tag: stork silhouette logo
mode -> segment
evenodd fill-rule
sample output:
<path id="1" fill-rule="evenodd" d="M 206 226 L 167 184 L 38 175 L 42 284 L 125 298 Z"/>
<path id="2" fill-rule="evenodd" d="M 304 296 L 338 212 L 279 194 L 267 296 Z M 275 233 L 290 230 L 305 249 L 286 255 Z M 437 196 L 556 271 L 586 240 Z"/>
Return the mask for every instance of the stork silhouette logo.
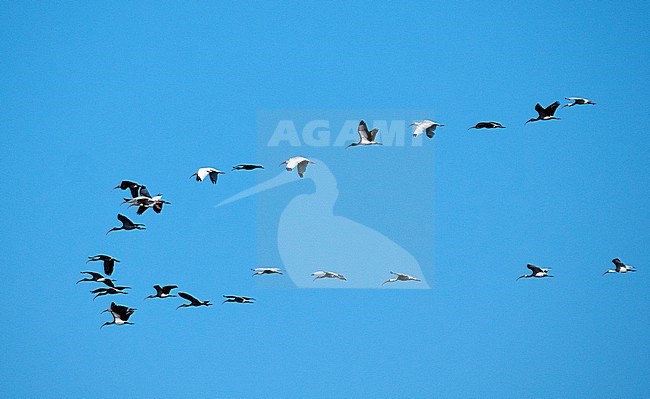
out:
<path id="1" fill-rule="evenodd" d="M 410 154 L 411 161 L 431 165 L 431 152 L 422 152 L 424 146 L 398 146 L 391 148 L 380 146 L 366 146 L 345 150 L 334 139 L 336 145 L 311 147 L 302 140 L 299 144 L 275 139 L 279 125 L 308 126 L 329 126 L 349 123 L 351 111 L 266 111 L 258 115 L 258 161 L 269 166 L 257 175 L 258 183 L 249 188 L 222 201 L 217 206 L 244 206 L 239 201 L 250 197 L 255 198 L 257 210 L 257 267 L 281 267 L 285 276 L 264 276 L 256 281 L 275 281 L 284 286 L 291 285 L 301 288 L 335 288 L 342 289 L 375 288 L 398 289 L 428 289 L 433 267 L 433 214 L 427 223 L 422 223 L 421 209 L 405 206 L 404 199 L 387 182 L 400 181 L 400 174 L 391 167 L 401 156 L 408 156 L 411 150 L 419 154 Z M 415 179 L 401 179 L 399 191 L 405 195 L 420 195 L 418 202 L 433 204 L 432 168 L 424 169 L 425 187 Z M 413 134 L 405 129 L 401 133 L 394 129 L 393 142 L 405 142 Z M 291 158 L 301 156 L 312 162 L 303 164 L 306 169 L 292 163 Z M 377 169 L 379 174 L 356 172 L 354 168 Z M 398 114 L 392 122 L 396 125 L 403 124 L 405 117 Z M 354 111 L 355 114 L 375 114 L 379 111 Z M 331 121 L 324 120 L 324 114 L 334 115 Z M 359 208 L 359 198 L 367 200 L 366 204 Z M 297 175 L 304 171 L 302 178 Z"/>

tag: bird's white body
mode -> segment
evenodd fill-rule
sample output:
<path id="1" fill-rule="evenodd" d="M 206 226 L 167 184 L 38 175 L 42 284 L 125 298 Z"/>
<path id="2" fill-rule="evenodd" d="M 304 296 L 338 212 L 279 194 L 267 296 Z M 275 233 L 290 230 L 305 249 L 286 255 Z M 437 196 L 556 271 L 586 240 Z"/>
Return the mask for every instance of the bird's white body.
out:
<path id="1" fill-rule="evenodd" d="M 410 126 L 415 126 L 415 130 L 413 132 L 413 137 L 417 137 L 424 132 L 426 132 L 427 136 L 431 138 L 433 137 L 435 130 L 438 126 L 443 126 L 445 125 L 429 120 L 424 120 L 422 121 L 416 121 L 412 122 Z"/>
<path id="2" fill-rule="evenodd" d="M 224 174 L 226 173 L 211 167 L 204 167 L 198 169 L 195 173 L 190 176 L 190 178 L 195 177 L 196 181 L 200 181 L 200 182 L 204 181 L 208 176 L 211 182 L 216 185 L 218 178 L 219 174 Z"/>
<path id="3" fill-rule="evenodd" d="M 295 156 L 297 157 L 292 157 L 282 163 L 286 165 L 286 170 L 291 171 L 297 167 L 297 172 L 300 178 L 304 177 L 308 164 L 315 163 L 306 158 L 301 156 Z"/>

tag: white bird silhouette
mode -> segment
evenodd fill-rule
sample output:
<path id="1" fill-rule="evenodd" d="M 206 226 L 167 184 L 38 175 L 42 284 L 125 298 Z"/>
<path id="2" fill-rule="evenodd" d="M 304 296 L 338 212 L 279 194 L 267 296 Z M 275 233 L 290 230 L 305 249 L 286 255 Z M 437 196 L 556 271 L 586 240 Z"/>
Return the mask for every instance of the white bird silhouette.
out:
<path id="1" fill-rule="evenodd" d="M 286 165 L 286 171 L 292 171 L 297 165 L 297 172 L 300 178 L 303 178 L 308 164 L 313 164 L 315 163 L 304 157 L 298 156 L 289 158 L 287 161 L 282 162 L 280 165 Z"/>
<path id="2" fill-rule="evenodd" d="M 219 174 L 224 174 L 226 173 L 214 168 L 208 167 L 200 168 L 195 173 L 190 176 L 190 178 L 195 177 L 198 182 L 205 180 L 205 178 L 209 176 L 210 179 L 213 184 L 216 184 Z"/>
<path id="3" fill-rule="evenodd" d="M 419 136 L 422 132 L 426 132 L 426 134 L 429 138 L 433 138 L 435 133 L 436 128 L 440 126 L 444 126 L 444 124 L 440 124 L 436 122 L 429 120 L 425 120 L 421 121 L 416 121 L 412 122 L 409 126 L 415 126 L 415 129 L 413 133 L 413 137 Z"/>

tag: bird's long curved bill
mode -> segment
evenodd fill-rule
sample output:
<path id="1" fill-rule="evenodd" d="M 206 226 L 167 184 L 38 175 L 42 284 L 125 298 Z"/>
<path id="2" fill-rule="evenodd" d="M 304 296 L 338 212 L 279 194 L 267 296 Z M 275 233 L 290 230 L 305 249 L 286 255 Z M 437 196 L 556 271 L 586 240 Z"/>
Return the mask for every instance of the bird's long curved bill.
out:
<path id="1" fill-rule="evenodd" d="M 290 182 L 296 181 L 294 174 L 283 171 L 283 172 L 276 176 L 268 180 L 228 198 L 219 203 L 216 207 L 223 206 L 262 192 Z"/>

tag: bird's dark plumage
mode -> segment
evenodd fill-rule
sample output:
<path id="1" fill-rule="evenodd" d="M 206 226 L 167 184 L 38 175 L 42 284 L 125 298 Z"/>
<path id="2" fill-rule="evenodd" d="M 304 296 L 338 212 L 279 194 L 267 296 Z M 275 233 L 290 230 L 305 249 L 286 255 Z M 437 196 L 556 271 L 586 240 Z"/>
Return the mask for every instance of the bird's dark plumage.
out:
<path id="1" fill-rule="evenodd" d="M 248 164 L 240 164 L 235 166 L 234 167 L 233 165 L 232 170 L 246 170 L 248 171 L 256 169 L 264 169 L 264 167 L 260 165 Z"/>

